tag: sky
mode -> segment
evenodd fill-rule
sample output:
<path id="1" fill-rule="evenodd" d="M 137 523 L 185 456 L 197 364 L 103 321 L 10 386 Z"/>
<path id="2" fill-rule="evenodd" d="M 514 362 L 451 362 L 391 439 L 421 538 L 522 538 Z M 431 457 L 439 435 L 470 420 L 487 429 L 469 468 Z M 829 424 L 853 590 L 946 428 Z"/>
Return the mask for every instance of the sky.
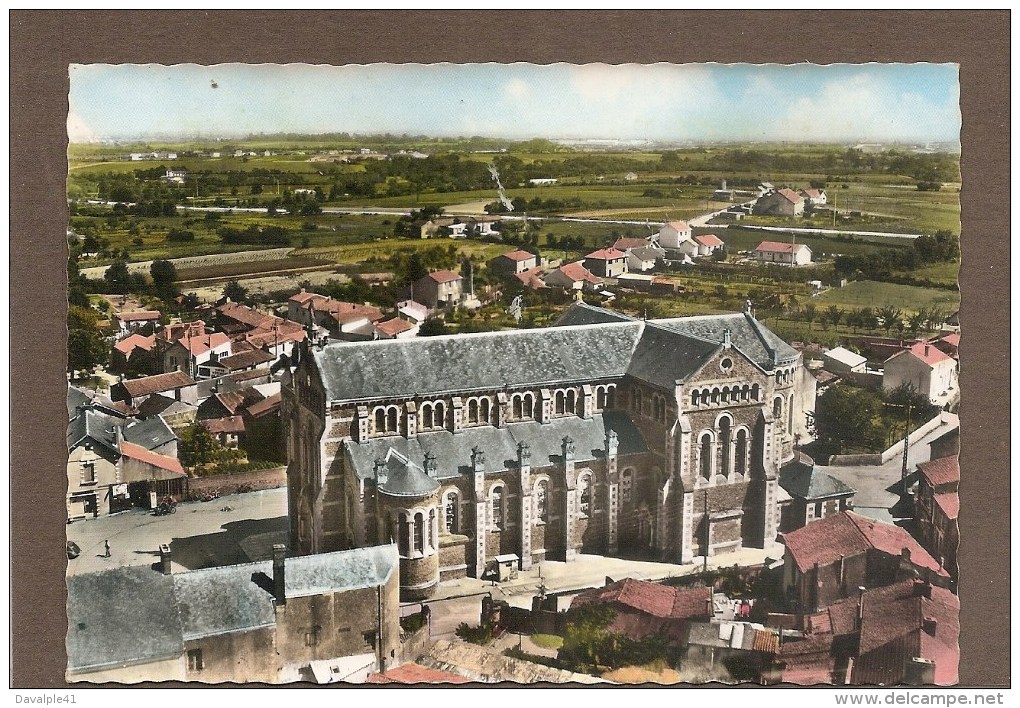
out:
<path id="1" fill-rule="evenodd" d="M 520 64 L 383 64 L 336 66 L 290 65 L 71 65 L 68 126 L 71 142 L 159 137 L 231 138 L 260 133 L 385 133 L 456 137 L 476 135 L 512 139 L 604 139 L 666 141 L 959 142 L 960 124 L 958 66 L 951 64 L 770 65 L 685 64 L 616 65 Z"/>

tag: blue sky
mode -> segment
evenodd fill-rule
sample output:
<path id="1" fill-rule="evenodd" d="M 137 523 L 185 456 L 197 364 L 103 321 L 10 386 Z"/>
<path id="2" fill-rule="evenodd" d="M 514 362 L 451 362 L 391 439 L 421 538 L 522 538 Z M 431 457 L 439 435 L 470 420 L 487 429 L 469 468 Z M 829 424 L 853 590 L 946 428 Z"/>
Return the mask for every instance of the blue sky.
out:
<path id="1" fill-rule="evenodd" d="M 957 142 L 960 129 L 958 68 L 949 64 L 778 65 L 670 64 L 636 65 L 589 65 L 473 64 L 327 66 L 226 64 L 222 65 L 71 65 L 68 128 L 72 141 L 166 136 L 237 137 L 252 133 L 299 132 L 400 133 L 452 136 L 649 139 L 659 141 L 740 140 Z"/>

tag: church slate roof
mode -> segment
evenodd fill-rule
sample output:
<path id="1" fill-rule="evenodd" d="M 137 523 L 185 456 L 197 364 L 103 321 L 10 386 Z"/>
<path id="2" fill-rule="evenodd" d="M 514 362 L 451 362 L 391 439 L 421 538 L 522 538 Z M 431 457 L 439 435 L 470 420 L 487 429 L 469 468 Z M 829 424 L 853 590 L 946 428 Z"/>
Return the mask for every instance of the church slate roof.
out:
<path id="1" fill-rule="evenodd" d="M 724 339 L 724 331 L 729 329 L 732 345 L 761 368 L 768 371 L 778 365 L 795 363 L 799 355 L 797 351 L 746 313 L 732 313 L 734 314 L 714 315 L 652 320 L 653 324 L 675 332 L 706 341 L 721 344 Z"/>
<path id="2" fill-rule="evenodd" d="M 582 302 L 571 305 L 555 322 L 552 326 L 559 327 L 582 325 L 603 324 L 613 322 L 638 322 L 636 318 L 617 312 L 589 305 Z"/>
<path id="3" fill-rule="evenodd" d="M 391 446 L 384 457 L 387 469 L 387 478 L 378 488 L 387 495 L 405 497 L 421 497 L 429 495 L 439 487 L 439 483 L 428 475 L 425 470 L 397 452 Z"/>
<path id="4" fill-rule="evenodd" d="M 259 562 L 197 570 L 173 575 L 174 590 L 181 619 L 183 638 L 188 641 L 208 636 L 269 626 L 276 622 L 272 590 L 272 561 Z M 263 582 L 255 583 L 254 578 L 260 578 Z"/>
<path id="5" fill-rule="evenodd" d="M 328 553 L 288 558 L 286 562 L 286 572 L 285 591 L 288 598 L 347 591 L 378 586 L 386 583 L 397 569 L 399 561 L 396 545 L 390 544 Z"/>
<path id="6" fill-rule="evenodd" d="M 492 390 L 507 387 L 524 387 L 621 378 L 625 373 L 642 328 L 641 322 L 622 322 L 598 327 L 564 327 L 530 330 L 520 330 L 368 342 L 339 342 L 311 351 L 330 400 L 363 400 L 409 396 L 425 396 L 462 391 Z"/>
<path id="7" fill-rule="evenodd" d="M 464 429 L 460 432 L 439 431 L 423 433 L 412 439 L 397 436 L 372 439 L 362 443 L 347 441 L 345 445 L 356 473 L 360 479 L 372 479 L 375 458 L 385 457 L 391 448 L 413 462 L 424 461 L 427 451 L 435 455 L 437 467 L 436 479 L 446 479 L 472 473 L 471 454 L 475 446 L 485 453 L 485 471 L 494 472 L 517 468 L 517 445 L 523 441 L 530 446 L 532 467 L 543 467 L 561 463 L 563 437 L 570 436 L 575 444 L 575 462 L 580 464 L 603 457 L 607 431 L 612 430 L 618 434 L 618 455 L 628 455 L 646 452 L 647 447 L 638 429 L 626 415 L 618 412 L 607 412 L 588 419 L 573 417 L 555 419 L 547 424 L 532 421 L 507 424 L 504 428 L 485 426 Z"/>
<path id="8" fill-rule="evenodd" d="M 650 322 L 645 325 L 643 333 L 632 357 L 627 373 L 636 378 L 656 386 L 672 389 L 678 382 L 683 382 L 699 370 L 706 359 L 712 356 L 722 345 L 680 334 Z"/>

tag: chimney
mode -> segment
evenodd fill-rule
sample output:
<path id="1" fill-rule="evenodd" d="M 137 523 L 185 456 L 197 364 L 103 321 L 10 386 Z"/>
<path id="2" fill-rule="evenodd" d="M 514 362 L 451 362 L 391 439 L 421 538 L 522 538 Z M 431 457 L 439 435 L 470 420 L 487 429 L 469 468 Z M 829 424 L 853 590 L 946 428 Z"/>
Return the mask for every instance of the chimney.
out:
<path id="1" fill-rule="evenodd" d="M 286 603 L 285 561 L 286 553 L 286 547 L 282 544 L 274 544 L 272 548 L 273 558 L 273 586 L 274 598 L 277 606 L 284 606 Z"/>
<path id="2" fill-rule="evenodd" d="M 376 458 L 373 469 L 375 479 L 377 485 L 385 483 L 388 478 L 386 461 L 382 458 Z"/>
<path id="3" fill-rule="evenodd" d="M 124 441 L 123 428 L 119 425 L 114 425 L 114 429 L 116 448 L 118 452 L 120 452 Z"/>
<path id="4" fill-rule="evenodd" d="M 913 583 L 913 596 L 931 599 L 932 591 L 932 584 L 926 580 L 915 579 Z"/>
<path id="5" fill-rule="evenodd" d="M 922 628 L 924 632 L 930 636 L 936 636 L 937 626 L 937 621 L 935 618 L 925 617 L 922 621 Z"/>
<path id="6" fill-rule="evenodd" d="M 728 329 L 724 329 L 723 336 L 724 336 L 723 345 L 727 349 L 731 347 L 731 331 Z"/>
<path id="7" fill-rule="evenodd" d="M 471 461 L 474 473 L 483 472 L 485 468 L 485 453 L 480 447 L 476 446 L 472 448 Z"/>
<path id="8" fill-rule="evenodd" d="M 429 450 L 425 455 L 424 462 L 424 471 L 431 477 L 435 477 L 437 473 L 437 464 L 435 454 Z"/>
<path id="9" fill-rule="evenodd" d="M 860 630 L 863 624 L 864 610 L 864 600 L 865 586 L 859 586 L 858 588 L 859 592 L 857 605 L 856 624 L 856 629 Z"/>
<path id="10" fill-rule="evenodd" d="M 160 560 L 160 568 L 163 575 L 172 575 L 171 550 L 169 544 L 162 544 L 159 546 Z"/>

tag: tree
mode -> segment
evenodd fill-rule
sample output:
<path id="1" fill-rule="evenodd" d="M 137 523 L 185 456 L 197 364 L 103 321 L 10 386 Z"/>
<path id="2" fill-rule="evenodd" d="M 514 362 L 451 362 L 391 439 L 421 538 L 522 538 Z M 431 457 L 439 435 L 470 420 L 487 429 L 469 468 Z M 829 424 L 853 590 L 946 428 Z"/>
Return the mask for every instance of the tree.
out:
<path id="1" fill-rule="evenodd" d="M 902 313 L 899 309 L 891 305 L 887 305 L 878 309 L 876 314 L 881 323 L 882 328 L 888 333 L 899 324 Z"/>
<path id="2" fill-rule="evenodd" d="M 429 317 L 420 325 L 418 336 L 426 337 L 427 336 L 440 336 L 448 333 L 444 320 L 440 318 Z"/>
<path id="3" fill-rule="evenodd" d="M 812 328 L 812 324 L 817 315 L 816 306 L 814 303 L 806 303 L 801 310 L 801 315 L 805 321 L 809 323 L 809 332 Z"/>
<path id="4" fill-rule="evenodd" d="M 105 365 L 108 360 L 108 352 L 106 342 L 99 328 L 99 315 L 89 307 L 71 304 L 68 310 L 67 322 L 68 330 L 68 357 L 67 368 L 68 372 L 81 371 L 92 371 L 97 365 Z"/>
<path id="5" fill-rule="evenodd" d="M 177 276 L 176 266 L 170 261 L 163 259 L 159 259 L 152 262 L 150 266 L 150 272 L 153 282 L 154 291 L 157 296 L 164 300 L 172 300 L 176 293 L 174 286 Z"/>
<path id="6" fill-rule="evenodd" d="M 246 288 L 239 284 L 238 280 L 232 280 L 225 284 L 223 292 L 223 297 L 233 302 L 242 303 L 247 302 L 249 298 L 249 294 Z"/>
<path id="7" fill-rule="evenodd" d="M 926 320 L 927 314 L 922 311 L 917 311 L 908 316 L 907 321 L 907 327 L 912 335 L 916 335 L 923 326 Z"/>
<path id="8" fill-rule="evenodd" d="M 179 443 L 179 458 L 182 464 L 188 467 L 195 467 L 207 464 L 214 461 L 217 453 L 222 447 L 212 434 L 202 425 L 198 422 L 181 432 Z"/>
<path id="9" fill-rule="evenodd" d="M 830 305 L 825 312 L 825 317 L 834 327 L 838 332 L 838 325 L 843 320 L 844 314 L 844 310 L 835 305 Z"/>
<path id="10" fill-rule="evenodd" d="M 127 293 L 131 282 L 130 273 L 126 262 L 122 260 L 118 260 L 109 266 L 104 273 L 104 279 L 114 293 Z"/>
<path id="11" fill-rule="evenodd" d="M 873 449 L 881 446 L 884 441 L 884 429 L 880 421 L 881 400 L 877 394 L 867 389 L 838 384 L 833 386 L 819 399 L 815 414 L 815 428 L 818 438 L 837 447 L 841 451 L 847 448 Z"/>

